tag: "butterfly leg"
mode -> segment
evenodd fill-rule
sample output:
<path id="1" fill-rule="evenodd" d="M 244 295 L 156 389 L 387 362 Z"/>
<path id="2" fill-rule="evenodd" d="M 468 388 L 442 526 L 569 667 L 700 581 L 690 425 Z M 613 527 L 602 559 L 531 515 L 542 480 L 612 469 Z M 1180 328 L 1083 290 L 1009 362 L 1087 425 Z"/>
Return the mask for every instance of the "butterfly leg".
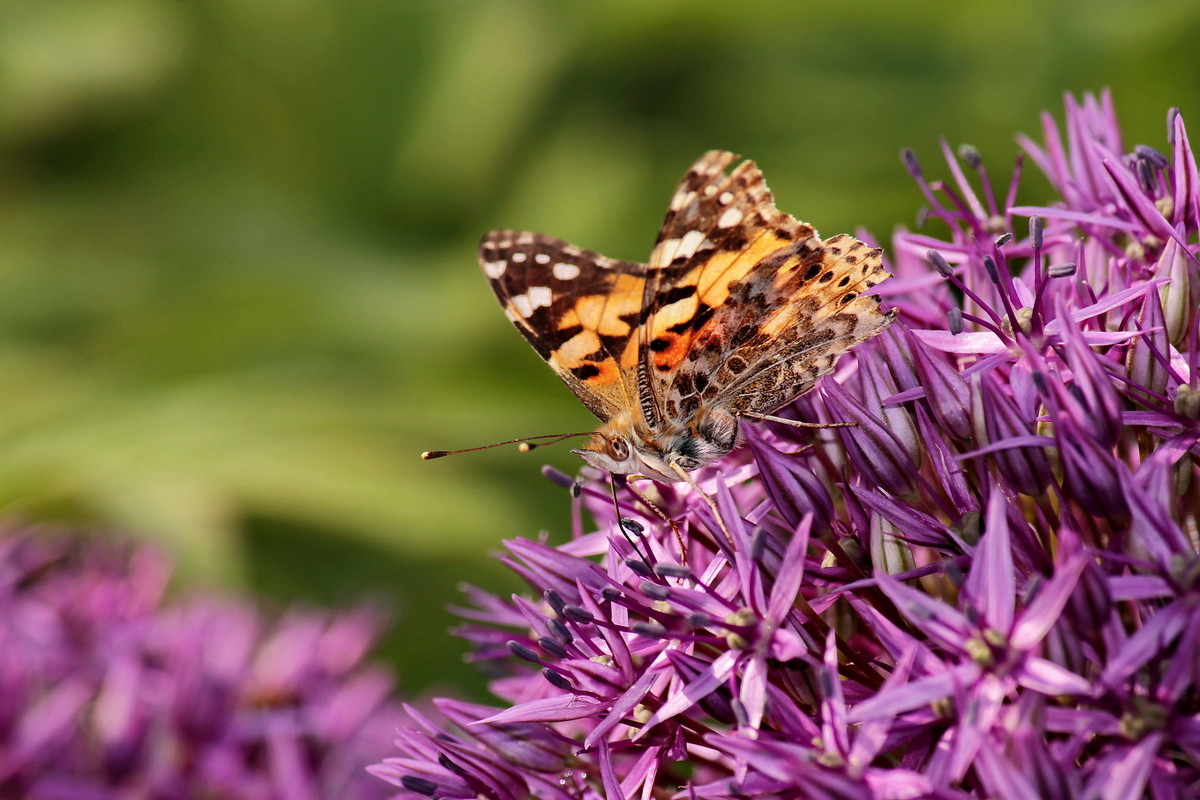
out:
<path id="1" fill-rule="evenodd" d="M 813 423 L 787 419 L 772 415 L 762 414 L 751 412 L 742 412 L 740 416 L 758 420 L 770 421 L 800 428 L 823 428 L 852 427 L 857 426 L 857 422 L 827 423 Z"/>
<path id="2" fill-rule="evenodd" d="M 702 490 L 688 472 L 677 464 L 671 461 L 670 466 L 681 479 L 689 484 L 692 489 L 705 501 L 712 511 L 719 527 L 732 549 L 736 551 L 737 547 L 730 532 L 726 526 L 715 500 Z"/>
<path id="3" fill-rule="evenodd" d="M 644 493 L 635 488 L 630 481 L 640 479 L 652 480 L 648 476 L 636 475 L 626 475 L 626 488 L 644 505 L 670 526 L 679 547 L 682 565 L 687 565 L 687 546 L 678 523 L 660 507 Z"/>

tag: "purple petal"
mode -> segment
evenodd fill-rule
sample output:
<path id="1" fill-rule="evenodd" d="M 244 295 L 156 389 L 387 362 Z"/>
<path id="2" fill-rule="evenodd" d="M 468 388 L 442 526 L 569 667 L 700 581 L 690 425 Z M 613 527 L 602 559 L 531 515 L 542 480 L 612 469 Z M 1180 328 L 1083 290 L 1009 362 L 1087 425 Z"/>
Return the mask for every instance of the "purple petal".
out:
<path id="1" fill-rule="evenodd" d="M 804 568 L 813 518 L 809 517 L 802 521 L 789 541 L 770 593 L 767 609 L 767 619 L 776 625 L 782 622 L 792 607 L 804 578 Z"/>
<path id="2" fill-rule="evenodd" d="M 1014 569 L 1007 517 L 1008 501 L 1000 487 L 994 483 L 990 491 L 983 534 L 977 550 L 976 557 L 964 586 L 965 591 L 971 596 L 991 629 L 1006 635 L 1012 628 L 1015 599 Z"/>
<path id="3" fill-rule="evenodd" d="M 1052 577 L 1042 585 L 1033 600 L 1020 614 L 1014 626 L 1009 640 L 1010 646 L 1019 651 L 1029 651 L 1044 639 L 1049 630 L 1058 620 L 1074 589 L 1088 557 L 1084 552 L 1075 552 L 1056 568 Z"/>
<path id="4" fill-rule="evenodd" d="M 1017 216 L 1031 217 L 1036 216 L 1048 219 L 1060 219 L 1072 222 L 1086 223 L 1100 227 L 1124 231 L 1132 233 L 1138 231 L 1141 227 L 1134 223 L 1125 221 L 1115 217 L 1051 207 L 1027 206 L 1018 206 L 1008 209 L 1010 213 Z"/>
<path id="5" fill-rule="evenodd" d="M 961 781 L 981 750 L 989 744 L 989 732 L 995 724 L 1003 707 L 1005 692 L 1000 680 L 992 676 L 984 675 L 967 689 L 965 707 L 959 707 L 958 724 L 954 730 L 951 743 L 951 752 L 945 767 L 945 772 L 956 783 Z"/>
<path id="6" fill-rule="evenodd" d="M 1044 796 L 1039 793 L 1034 783 L 1027 777 L 1011 762 L 1007 760 L 998 748 L 982 747 L 977 754 L 974 768 L 989 796 L 993 796 L 1005 800 L 1026 800 Z"/>
<path id="7" fill-rule="evenodd" d="M 1200 179 L 1197 175 L 1197 165 L 1187 137 L 1182 115 L 1176 114 L 1172 122 L 1174 135 L 1172 176 L 1174 181 L 1173 224 L 1187 230 L 1195 231 L 1200 224 Z"/>
<path id="8" fill-rule="evenodd" d="M 1103 800 L 1139 800 L 1144 797 L 1145 786 L 1154 765 L 1155 758 L 1163 740 L 1163 734 L 1158 732 L 1149 735 L 1127 749 L 1121 757 L 1112 759 L 1102 770 L 1097 772 L 1086 788 L 1086 796 L 1097 796 Z"/>
<path id="9" fill-rule="evenodd" d="M 704 672 L 681 688 L 675 690 L 643 725 L 634 738 L 639 738 L 659 723 L 685 711 L 706 697 L 726 682 L 732 674 L 740 657 L 740 653 L 736 651 L 726 651 L 716 658 Z M 613 726 L 607 726 L 604 731 L 598 728 L 585 741 L 585 747 Z M 635 703 L 627 706 L 629 711 Z"/>
<path id="10" fill-rule="evenodd" d="M 1121 429 L 1121 404 L 1114 387 L 1114 379 L 1105 365 L 1107 361 L 1098 356 L 1089 346 L 1082 330 L 1066 308 L 1065 301 L 1061 295 L 1057 298 L 1056 313 L 1061 325 L 1062 336 L 1066 349 L 1066 360 L 1074 377 L 1074 386 L 1078 388 L 1086 406 L 1083 418 L 1100 445 L 1104 447 L 1111 447 L 1117 442 Z"/>
<path id="11" fill-rule="evenodd" d="M 846 725 L 846 702 L 839 673 L 838 656 L 836 645 L 836 634 L 831 629 L 826 637 L 823 670 L 821 674 L 822 697 L 821 704 L 822 735 L 826 752 L 845 756 L 850 750 Z"/>
<path id="12" fill-rule="evenodd" d="M 972 685 L 981 673 L 978 666 L 972 662 L 965 662 L 942 672 L 915 680 L 887 692 L 882 692 L 856 705 L 847 712 L 846 719 L 849 724 L 856 724 L 878 719 L 890 719 L 954 694 L 957 686 Z"/>
<path id="13" fill-rule="evenodd" d="M 876 417 L 870 413 L 837 382 L 827 381 L 822 384 L 822 392 L 828 406 L 839 421 L 854 422 L 854 426 L 837 429 L 847 453 L 847 457 L 870 484 L 880 486 L 898 495 L 908 495 L 912 490 L 912 477 L 916 472 L 916 468 L 900 440 Z"/>
<path id="14" fill-rule="evenodd" d="M 1117 686 L 1144 665 L 1167 650 L 1188 624 L 1193 611 L 1181 602 L 1175 602 L 1157 611 L 1135 634 L 1125 641 L 1119 650 L 1111 656 L 1100 678 L 1101 683 L 1107 686 Z"/>
<path id="15" fill-rule="evenodd" d="M 970 401 L 970 389 L 956 370 L 939 357 L 931 353 L 921 340 L 914 336 L 910 338 L 913 347 L 914 363 L 925 389 L 930 408 L 944 430 L 956 439 L 965 440 L 971 438 L 972 432 L 969 415 Z"/>
<path id="16" fill-rule="evenodd" d="M 1090 681 L 1048 660 L 1030 656 L 1026 661 L 1017 679 L 1022 686 L 1049 696 L 1066 695 L 1091 695 L 1093 687 Z"/>
<path id="17" fill-rule="evenodd" d="M 873 762 L 883 748 L 894 720 L 884 717 L 875 717 L 861 723 L 847 758 L 850 764 L 861 768 Z M 896 659 L 894 666 L 879 693 L 893 693 L 900 689 L 908 682 L 915 656 L 915 648 L 909 648 Z M 845 724 L 845 712 L 843 711 L 841 721 Z"/>
<path id="18" fill-rule="evenodd" d="M 764 487 L 774 506 L 786 523 L 794 529 L 798 526 L 807 514 L 812 514 L 817 530 L 827 530 L 832 520 L 834 511 L 833 501 L 823 481 L 808 467 L 804 458 L 798 455 L 784 454 L 769 445 L 757 431 L 747 425 L 746 437 L 761 475 Z"/>
<path id="19" fill-rule="evenodd" d="M 1164 362 L 1165 356 L 1169 351 L 1165 319 L 1159 294 L 1155 291 L 1145 294 L 1137 328 L 1145 334 L 1136 340 L 1127 359 L 1127 375 L 1132 382 L 1154 393 L 1161 395 L 1165 393 L 1168 377 L 1168 367 Z"/>
<path id="20" fill-rule="evenodd" d="M 443 698 L 435 700 L 436 707 L 451 721 L 468 731 L 482 743 L 509 763 L 519 767 L 540 772 L 548 772 L 561 769 L 566 759 L 567 749 L 562 740 L 552 734 L 547 726 L 535 723 L 522 723 L 499 725 L 483 722 L 495 710 L 490 707 Z"/>
<path id="21" fill-rule="evenodd" d="M 581 719 L 599 714 L 609 707 L 609 703 L 596 701 L 581 697 L 563 694 L 520 703 L 478 721 L 478 725 L 494 725 L 530 722 L 554 722 Z"/>
<path id="22" fill-rule="evenodd" d="M 604 787 L 604 795 L 607 800 L 625 800 L 626 797 L 614 767 L 611 748 L 607 741 L 601 741 L 598 746 L 598 757 L 600 768 L 601 780 Z"/>
<path id="23" fill-rule="evenodd" d="M 766 705 L 768 678 L 768 671 L 765 657 L 760 656 L 746 660 L 738 692 L 738 699 L 742 704 L 746 713 L 746 728 L 755 731 L 759 729 L 762 723 Z"/>
<path id="24" fill-rule="evenodd" d="M 895 526 L 897 536 L 913 544 L 935 547 L 949 547 L 952 543 L 952 538 L 946 526 L 924 511 L 909 503 L 892 498 L 881 492 L 860 487 L 847 487 L 862 504 Z"/>
<path id="25" fill-rule="evenodd" d="M 1158 208 L 1141 190 L 1132 174 L 1121 164 L 1119 159 L 1109 151 L 1097 146 L 1097 150 L 1103 155 L 1103 166 L 1113 180 L 1113 186 L 1126 203 L 1131 212 L 1141 220 L 1148 230 L 1157 236 L 1163 241 L 1176 240 L 1186 247 L 1186 242 L 1182 240 Z"/>
<path id="26" fill-rule="evenodd" d="M 1034 496 L 1040 495 L 1054 478 L 1043 445 L 1054 440 L 1033 436 L 1034 430 L 1028 415 L 1022 413 L 1004 391 L 994 374 L 985 374 L 978 377 L 978 396 L 988 440 L 992 443 L 985 449 L 993 454 L 996 467 L 1006 482 L 1017 492 Z M 1036 446 L 1025 446 L 1031 442 L 1038 442 Z M 982 454 L 979 449 L 972 454 Z"/>

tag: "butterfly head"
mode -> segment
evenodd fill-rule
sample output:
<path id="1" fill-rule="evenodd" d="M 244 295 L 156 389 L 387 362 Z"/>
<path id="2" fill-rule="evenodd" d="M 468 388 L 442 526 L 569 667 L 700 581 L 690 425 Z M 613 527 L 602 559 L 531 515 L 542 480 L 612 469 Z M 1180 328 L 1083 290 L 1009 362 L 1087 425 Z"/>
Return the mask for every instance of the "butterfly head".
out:
<path id="1" fill-rule="evenodd" d="M 718 412 L 699 419 L 699 424 L 687 427 L 673 426 L 661 431 L 652 431 L 639 421 L 635 423 L 629 414 L 619 414 L 598 430 L 586 446 L 572 451 L 591 466 L 614 474 L 637 475 L 666 482 L 680 481 L 680 476 L 674 467 L 690 472 L 721 459 L 736 446 L 739 434 L 737 420 L 731 414 Z"/>

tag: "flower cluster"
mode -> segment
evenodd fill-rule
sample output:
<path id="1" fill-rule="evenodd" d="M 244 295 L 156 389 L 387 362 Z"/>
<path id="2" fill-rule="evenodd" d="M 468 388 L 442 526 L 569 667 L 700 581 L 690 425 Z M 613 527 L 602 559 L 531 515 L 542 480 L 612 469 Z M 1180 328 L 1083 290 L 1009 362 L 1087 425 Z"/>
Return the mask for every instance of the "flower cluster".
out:
<path id="1" fill-rule="evenodd" d="M 362 663 L 377 634 L 378 621 L 366 611 L 334 615 L 296 609 L 271 622 L 246 603 L 198 596 L 176 602 L 163 602 L 171 565 L 156 551 L 39 532 L 0 537 L 0 796 L 71 800 L 154 798 L 258 800 L 387 797 L 387 787 L 369 776 L 363 768 L 384 752 L 400 719 L 398 706 L 388 699 L 394 684 L 390 672 Z"/>
<path id="2" fill-rule="evenodd" d="M 503 705 L 493 708 L 442 699 L 400 731 L 399 754 L 371 769 L 414 795 L 459 798 L 921 798 L 1177 798 L 1193 796 L 1200 781 L 1200 497 L 1194 461 L 1200 450 L 1200 396 L 1197 392 L 1200 181 L 1181 115 L 1169 114 L 1166 151 L 1123 145 L 1109 96 L 1067 99 L 1065 128 L 1045 115 L 1043 145 L 1020 137 L 1023 154 L 1047 176 L 1059 199 L 1041 206 L 1016 204 L 1023 162 L 999 185 L 973 148 L 943 149 L 948 179 L 931 181 L 911 152 L 903 160 L 927 201 L 917 232 L 898 232 L 892 250 L 893 279 L 878 287 L 900 320 L 843 360 L 835 376 L 789 409 L 800 420 L 856 423 L 813 433 L 772 422 L 747 426 L 748 446 L 698 477 L 699 493 L 685 484 L 653 487 L 654 510 L 630 492 L 610 496 L 599 475 L 579 483 L 551 472 L 577 498 L 574 536 L 563 546 L 522 539 L 509 542 L 507 562 L 538 594 L 503 599 L 473 590 L 462 633 L 497 676 L 490 686 Z M 584 510 L 598 525 L 585 532 Z"/>

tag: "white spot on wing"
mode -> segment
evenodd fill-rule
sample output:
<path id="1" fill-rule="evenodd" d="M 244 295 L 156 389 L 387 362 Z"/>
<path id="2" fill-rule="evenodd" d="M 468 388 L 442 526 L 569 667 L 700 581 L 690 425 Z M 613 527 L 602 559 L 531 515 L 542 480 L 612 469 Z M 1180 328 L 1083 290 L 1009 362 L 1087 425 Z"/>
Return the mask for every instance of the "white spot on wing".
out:
<path id="1" fill-rule="evenodd" d="M 679 239 L 677 248 L 672 258 L 677 258 L 681 256 L 689 258 L 695 254 L 707 242 L 704 232 L 696 230 L 692 230 L 687 232 L 684 236 Z M 712 243 L 707 243 L 710 247 Z"/>
<path id="2" fill-rule="evenodd" d="M 504 273 L 506 269 L 506 262 L 502 260 L 498 261 L 486 261 L 483 266 L 485 273 L 489 279 L 495 280 L 500 278 Z"/>
<path id="3" fill-rule="evenodd" d="M 511 296 L 510 300 L 511 308 L 522 318 L 527 318 L 531 316 L 533 311 L 529 296 L 525 294 Z"/>
<path id="4" fill-rule="evenodd" d="M 671 210 L 678 210 L 682 208 L 692 201 L 695 196 L 695 192 L 690 191 L 686 192 L 677 192 L 672 198 L 670 205 Z"/>
<path id="5" fill-rule="evenodd" d="M 707 240 L 703 231 L 691 230 L 679 238 L 665 239 L 657 245 L 651 257 L 651 264 L 661 267 L 667 265 L 679 258 L 690 258 L 699 250 L 712 247 L 712 243 Z"/>
<path id="6" fill-rule="evenodd" d="M 731 192 L 726 191 L 721 194 L 718 200 L 722 205 L 727 204 L 732 201 L 734 196 Z"/>
<path id="7" fill-rule="evenodd" d="M 575 278 L 580 274 L 580 269 L 577 265 L 563 262 L 559 262 L 554 265 L 552 269 L 554 277 L 560 280 L 570 280 Z"/>
<path id="8" fill-rule="evenodd" d="M 552 292 L 548 287 L 542 286 L 530 288 L 527 293 L 531 310 L 541 307 L 550 307 L 552 300 Z"/>
<path id="9" fill-rule="evenodd" d="M 549 255 L 545 253 L 539 253 L 535 255 L 534 260 L 539 264 L 543 265 L 549 263 L 550 259 Z"/>
<path id="10" fill-rule="evenodd" d="M 703 191 L 704 197 L 711 197 L 716 194 L 717 190 L 717 186 L 714 184 L 709 184 L 704 187 Z"/>
<path id="11" fill-rule="evenodd" d="M 527 254 L 523 252 L 516 252 L 512 254 L 511 259 L 514 263 L 523 263 L 527 258 Z"/>
<path id="12" fill-rule="evenodd" d="M 736 207 L 731 207 L 725 211 L 717 221 L 718 228 L 728 228 L 736 225 L 743 220 L 743 213 Z"/>

